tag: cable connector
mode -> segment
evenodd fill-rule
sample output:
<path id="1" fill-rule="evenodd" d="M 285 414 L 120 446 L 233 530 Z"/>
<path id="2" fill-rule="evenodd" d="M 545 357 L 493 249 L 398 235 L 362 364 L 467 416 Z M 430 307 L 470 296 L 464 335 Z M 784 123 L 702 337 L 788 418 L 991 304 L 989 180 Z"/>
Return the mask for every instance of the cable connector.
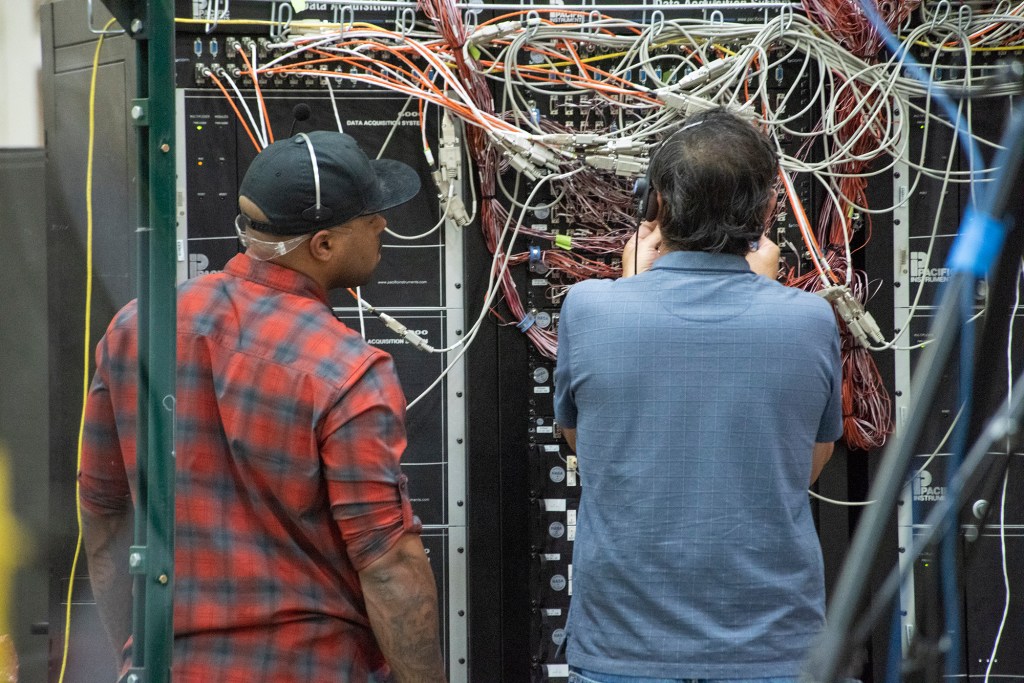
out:
<path id="1" fill-rule="evenodd" d="M 541 144 L 534 142 L 524 134 L 505 131 L 498 131 L 491 134 L 494 139 L 515 155 L 519 155 L 535 166 L 544 166 L 552 170 L 558 171 L 558 165 L 555 159 L 555 155 L 552 151 Z"/>
<path id="2" fill-rule="evenodd" d="M 630 137 L 609 140 L 605 146 L 610 153 L 623 154 L 621 153 L 632 154 L 642 152 L 649 146 L 643 142 Z"/>
<path id="3" fill-rule="evenodd" d="M 666 108 L 680 111 L 684 118 L 706 111 L 713 109 L 716 105 L 708 100 L 681 92 L 674 92 L 676 85 L 671 88 L 663 88 L 653 91 L 656 98 L 663 103 Z"/>
<path id="4" fill-rule="evenodd" d="M 521 154 L 511 154 L 507 153 L 507 157 L 511 165 L 514 169 L 527 176 L 530 180 L 535 181 L 539 180 L 543 175 L 536 166 Z"/>
<path id="5" fill-rule="evenodd" d="M 676 88 L 686 90 L 705 84 L 720 75 L 731 67 L 734 59 L 730 57 L 716 59 L 704 65 L 680 78 L 674 86 Z"/>
<path id="6" fill-rule="evenodd" d="M 649 160 L 645 158 L 625 155 L 592 155 L 584 157 L 584 163 L 597 170 L 609 171 L 619 176 L 632 177 L 643 175 L 646 171 Z"/>
<path id="7" fill-rule="evenodd" d="M 507 21 L 482 27 L 477 30 L 468 38 L 467 42 L 474 45 L 479 43 L 502 39 L 511 35 L 523 29 L 540 25 L 541 21 L 539 17 L 531 17 L 524 21 Z"/>
<path id="8" fill-rule="evenodd" d="M 844 285 L 833 285 L 816 293 L 831 303 L 836 311 L 846 324 L 858 344 L 865 348 L 870 348 L 872 343 L 881 344 L 885 341 L 880 329 L 873 317 L 853 295 L 848 286 Z"/>
<path id="9" fill-rule="evenodd" d="M 602 136 L 590 133 L 557 133 L 555 134 L 546 134 L 534 136 L 534 139 L 545 144 L 563 147 L 572 147 L 577 148 L 605 144 L 607 140 L 606 136 Z"/>
<path id="10" fill-rule="evenodd" d="M 718 104 L 700 97 L 681 92 L 674 92 L 679 86 L 674 85 L 669 88 L 662 88 L 652 91 L 656 97 L 666 108 L 680 111 L 683 119 L 718 107 Z M 757 115 L 756 111 L 750 106 L 746 104 L 727 103 L 725 107 L 728 111 L 749 121 L 754 121 Z"/>
<path id="11" fill-rule="evenodd" d="M 441 123 L 441 134 L 439 144 L 439 163 L 442 173 L 450 180 L 457 180 L 460 176 L 462 161 L 461 144 L 452 117 L 445 108 Z"/>
<path id="12" fill-rule="evenodd" d="M 454 185 L 461 176 L 462 157 L 461 153 L 460 140 L 456 132 L 455 125 L 446 110 L 442 120 L 442 129 L 439 145 L 439 168 L 431 173 L 438 190 L 438 200 L 444 207 L 448 217 L 460 227 L 469 224 L 470 218 L 461 197 L 456 194 Z"/>
<path id="13" fill-rule="evenodd" d="M 416 348 L 426 352 L 433 352 L 434 348 L 427 343 L 423 338 L 386 313 L 375 311 L 377 315 L 386 326 L 396 334 L 404 339 L 409 343 Z"/>
<path id="14" fill-rule="evenodd" d="M 462 200 L 454 191 L 452 185 L 456 179 L 449 179 L 443 166 L 432 172 L 432 176 L 438 188 L 438 200 L 450 219 L 461 228 L 469 224 L 470 218 Z M 458 175 L 454 176 L 457 180 Z"/>

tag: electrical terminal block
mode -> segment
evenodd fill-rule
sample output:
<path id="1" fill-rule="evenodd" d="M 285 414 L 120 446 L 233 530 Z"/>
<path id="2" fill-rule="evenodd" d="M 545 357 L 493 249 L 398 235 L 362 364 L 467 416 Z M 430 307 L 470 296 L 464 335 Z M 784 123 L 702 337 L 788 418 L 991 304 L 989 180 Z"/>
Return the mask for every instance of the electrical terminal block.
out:
<path id="1" fill-rule="evenodd" d="M 623 155 L 591 155 L 584 157 L 584 163 L 597 170 L 608 171 L 623 177 L 634 177 L 643 175 L 646 171 L 649 160 L 642 157 Z"/>
<path id="2" fill-rule="evenodd" d="M 881 344 L 885 341 L 880 329 L 873 317 L 853 295 L 849 288 L 845 285 L 834 285 L 822 290 L 817 293 L 831 303 L 836 311 L 846 324 L 851 333 L 859 344 L 865 348 L 870 348 L 872 343 Z"/>

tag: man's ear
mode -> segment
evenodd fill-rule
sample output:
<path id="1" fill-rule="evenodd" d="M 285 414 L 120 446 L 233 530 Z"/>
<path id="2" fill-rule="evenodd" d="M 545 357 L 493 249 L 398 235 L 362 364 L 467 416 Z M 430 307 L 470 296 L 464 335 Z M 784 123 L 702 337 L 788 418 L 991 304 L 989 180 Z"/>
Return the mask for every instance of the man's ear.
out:
<path id="1" fill-rule="evenodd" d="M 317 232 L 313 235 L 309 241 L 308 246 L 309 253 L 316 261 L 327 262 L 341 246 L 341 235 L 331 230 L 324 229 Z"/>

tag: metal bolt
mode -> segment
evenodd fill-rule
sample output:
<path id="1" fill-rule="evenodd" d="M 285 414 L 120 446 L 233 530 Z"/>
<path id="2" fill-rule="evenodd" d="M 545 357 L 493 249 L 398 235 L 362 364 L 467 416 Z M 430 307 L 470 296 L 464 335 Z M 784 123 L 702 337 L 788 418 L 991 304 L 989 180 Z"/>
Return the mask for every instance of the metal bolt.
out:
<path id="1" fill-rule="evenodd" d="M 461 392 L 456 392 L 456 396 L 457 398 L 461 398 L 463 396 L 463 392 L 459 391 Z"/>
<path id="2" fill-rule="evenodd" d="M 134 120 L 138 120 L 142 118 L 144 114 L 144 111 L 142 107 L 138 105 L 132 107 L 130 112 L 131 116 Z"/>
<path id="3" fill-rule="evenodd" d="M 129 563 L 131 567 L 138 567 L 142 562 L 142 558 L 141 554 L 137 552 L 132 552 L 129 557 Z"/>
<path id="4" fill-rule="evenodd" d="M 457 547 L 457 552 L 460 554 L 464 553 L 464 549 L 463 547 L 459 547 L 458 549 Z"/>
<path id="5" fill-rule="evenodd" d="M 170 146 L 168 143 L 164 143 L 160 146 L 160 150 L 165 153 L 166 153 L 170 151 Z"/>
<path id="6" fill-rule="evenodd" d="M 464 505 L 464 501 L 460 500 L 458 500 L 456 504 L 457 504 L 458 507 L 462 507 Z"/>
<path id="7" fill-rule="evenodd" d="M 141 19 L 136 18 L 131 21 L 130 28 L 133 33 L 140 33 L 143 29 L 144 25 Z"/>
<path id="8" fill-rule="evenodd" d="M 461 438 L 457 438 L 457 440 L 456 440 L 458 444 L 462 444 L 463 443 L 463 439 Z"/>
<path id="9" fill-rule="evenodd" d="M 162 585 L 166 585 L 168 583 L 169 579 L 167 575 L 166 574 L 162 574 L 158 577 L 157 581 Z"/>
<path id="10" fill-rule="evenodd" d="M 461 617 L 465 616 L 465 611 L 463 610 L 458 610 L 457 614 Z"/>
<path id="11" fill-rule="evenodd" d="M 465 664 L 466 661 L 465 658 L 459 658 L 458 661 L 459 664 Z"/>
<path id="12" fill-rule="evenodd" d="M 462 335 L 463 333 L 464 332 L 460 329 L 457 329 L 455 332 L 456 335 Z"/>
<path id="13" fill-rule="evenodd" d="M 454 287 L 457 289 L 461 289 L 461 283 L 455 283 Z"/>

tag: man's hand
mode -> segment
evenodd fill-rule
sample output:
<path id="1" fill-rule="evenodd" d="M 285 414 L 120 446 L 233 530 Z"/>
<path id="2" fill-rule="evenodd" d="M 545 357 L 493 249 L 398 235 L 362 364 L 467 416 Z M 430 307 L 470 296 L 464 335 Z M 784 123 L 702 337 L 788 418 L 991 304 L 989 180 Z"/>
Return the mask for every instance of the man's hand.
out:
<path id="1" fill-rule="evenodd" d="M 405 534 L 391 549 L 364 569 L 359 574 L 372 630 L 391 668 L 396 681 L 400 683 L 443 683 L 446 679 L 440 648 L 437 597 L 435 581 L 420 538 L 418 534 Z"/>
<path id="2" fill-rule="evenodd" d="M 779 269 L 780 249 L 775 243 L 766 236 L 762 236 L 759 241 L 756 249 L 748 252 L 745 258 L 750 266 L 751 270 L 756 274 L 762 275 L 773 280 L 777 278 Z"/>
<path id="3" fill-rule="evenodd" d="M 654 261 L 661 255 L 660 250 L 662 239 L 660 231 L 660 223 L 644 221 L 640 225 L 637 233 L 633 235 L 623 248 L 622 261 L 623 277 L 628 277 L 649 270 Z M 637 242 L 639 238 L 639 254 L 637 250 Z"/>

